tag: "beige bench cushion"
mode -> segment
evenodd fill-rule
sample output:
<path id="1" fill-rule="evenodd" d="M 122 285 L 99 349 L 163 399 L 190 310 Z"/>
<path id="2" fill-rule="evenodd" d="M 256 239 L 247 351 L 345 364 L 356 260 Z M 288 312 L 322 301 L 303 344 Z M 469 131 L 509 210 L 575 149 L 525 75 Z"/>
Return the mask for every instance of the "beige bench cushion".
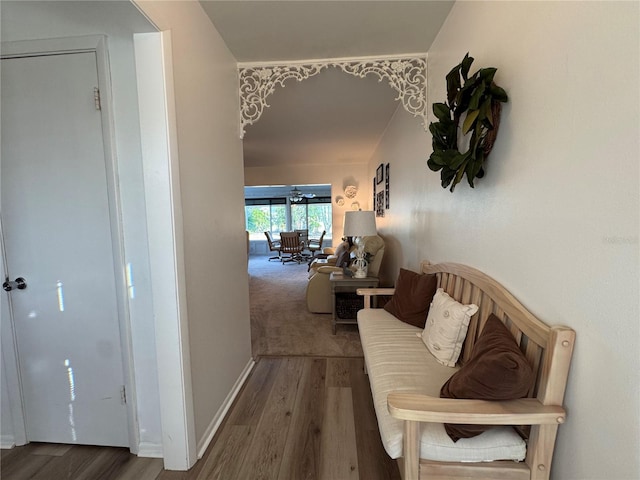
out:
<path id="1" fill-rule="evenodd" d="M 393 391 L 417 393 L 438 396 L 442 385 L 458 369 L 441 365 L 429 352 L 419 336 L 421 329 L 400 321 L 383 309 L 365 309 L 358 312 L 358 323 L 380 432 L 384 447 L 389 456 L 394 459 L 402 456 L 403 421 L 392 417 L 387 410 L 387 395 Z M 422 424 L 421 447 L 421 458 L 438 461 L 476 462 L 500 460 L 524 460 L 526 453 L 526 442 L 510 427 L 499 427 L 493 428 L 476 437 L 458 440 L 455 444 L 446 434 L 443 424 Z"/>

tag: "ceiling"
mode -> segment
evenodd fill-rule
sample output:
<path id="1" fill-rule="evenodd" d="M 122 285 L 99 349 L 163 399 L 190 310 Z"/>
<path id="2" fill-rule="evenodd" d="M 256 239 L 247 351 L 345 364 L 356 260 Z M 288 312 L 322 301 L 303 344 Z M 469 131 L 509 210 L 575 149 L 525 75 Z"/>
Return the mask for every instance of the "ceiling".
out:
<path id="1" fill-rule="evenodd" d="M 278 186 L 262 186 L 244 187 L 244 194 L 245 198 L 252 199 L 277 198 L 289 197 L 293 188 L 297 188 L 301 192 L 306 195 L 311 194 L 317 197 L 331 197 L 331 185 L 298 185 L 294 186 L 290 185 L 282 185 Z"/>
<path id="2" fill-rule="evenodd" d="M 238 62 L 284 61 L 329 58 L 394 55 L 427 52 L 453 4 L 453 0 L 441 1 L 227 1 L 200 0 L 201 4 Z M 267 167 L 297 164 L 304 165 L 351 163 L 367 163 L 399 104 L 395 100 L 395 92 L 384 82 L 379 82 L 376 76 L 360 79 L 331 68 L 305 81 L 289 80 L 285 88 L 279 88 L 267 99 L 270 106 L 255 124 L 247 126 L 244 141 L 245 167 Z"/>

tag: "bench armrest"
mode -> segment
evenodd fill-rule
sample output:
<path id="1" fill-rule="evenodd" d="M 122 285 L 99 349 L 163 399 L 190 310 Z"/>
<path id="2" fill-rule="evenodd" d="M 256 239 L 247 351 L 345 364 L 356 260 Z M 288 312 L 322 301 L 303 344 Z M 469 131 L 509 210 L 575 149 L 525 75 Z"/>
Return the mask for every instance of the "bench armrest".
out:
<path id="1" fill-rule="evenodd" d="M 371 308 L 371 300 L 373 296 L 380 295 L 393 295 L 396 288 L 360 288 L 355 291 L 359 295 L 364 296 L 364 308 L 366 309 Z"/>
<path id="2" fill-rule="evenodd" d="M 390 393 L 387 399 L 388 408 L 391 415 L 395 418 L 412 421 L 425 422 L 459 424 L 518 425 L 563 424 L 566 418 L 566 413 L 563 407 L 554 405 L 543 405 L 538 399 L 527 398 L 505 401 L 494 401 L 463 399 L 453 399 L 434 397 L 420 394 L 398 393 Z"/>

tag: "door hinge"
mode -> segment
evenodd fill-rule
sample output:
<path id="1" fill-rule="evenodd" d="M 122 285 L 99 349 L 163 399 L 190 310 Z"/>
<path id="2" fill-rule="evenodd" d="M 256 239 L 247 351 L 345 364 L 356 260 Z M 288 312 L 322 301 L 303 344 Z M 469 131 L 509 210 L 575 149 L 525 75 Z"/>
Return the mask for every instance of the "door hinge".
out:
<path id="1" fill-rule="evenodd" d="M 94 98 L 95 106 L 96 110 L 101 110 L 101 100 L 100 91 L 98 87 L 94 87 Z"/>
<path id="2" fill-rule="evenodd" d="M 126 389 L 125 385 L 122 385 L 121 388 L 121 404 L 124 405 L 127 403 L 126 393 Z"/>

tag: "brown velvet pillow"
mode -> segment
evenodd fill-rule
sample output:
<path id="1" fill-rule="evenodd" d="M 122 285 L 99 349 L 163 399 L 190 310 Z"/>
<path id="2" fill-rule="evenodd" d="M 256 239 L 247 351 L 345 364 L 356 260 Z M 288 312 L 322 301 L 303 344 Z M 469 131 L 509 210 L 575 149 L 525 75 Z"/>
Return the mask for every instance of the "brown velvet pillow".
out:
<path id="1" fill-rule="evenodd" d="M 446 382 L 441 389 L 440 397 L 446 398 L 494 400 L 508 400 L 521 398 L 526 396 L 534 381 L 534 376 L 531 366 L 519 348 L 513 336 L 506 327 L 495 315 L 491 313 L 473 349 L 469 361 Z M 461 438 L 468 438 L 478 435 L 493 427 L 482 425 L 445 424 L 445 429 L 447 433 L 454 442 Z"/>
<path id="2" fill-rule="evenodd" d="M 424 275 L 408 270 L 401 268 L 397 280 L 394 294 L 390 301 L 384 305 L 384 309 L 395 316 L 400 320 L 406 323 L 422 328 L 424 328 L 429 308 L 437 288 L 437 277 L 434 275 Z"/>

